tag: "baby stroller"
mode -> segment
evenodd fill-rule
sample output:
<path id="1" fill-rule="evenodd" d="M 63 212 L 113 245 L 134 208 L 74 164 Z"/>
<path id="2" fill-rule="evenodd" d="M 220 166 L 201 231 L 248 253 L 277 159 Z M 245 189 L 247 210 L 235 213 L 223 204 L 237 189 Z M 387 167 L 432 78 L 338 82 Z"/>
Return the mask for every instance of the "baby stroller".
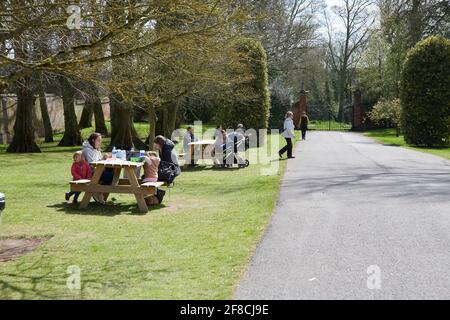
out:
<path id="1" fill-rule="evenodd" d="M 237 137 L 234 137 L 234 142 L 223 145 L 223 163 L 221 166 L 222 168 L 229 167 L 233 167 L 233 165 L 237 165 L 241 168 L 246 168 L 250 166 L 249 160 L 243 158 L 240 154 L 243 150 L 244 152 L 248 150 L 249 143 L 248 142 L 248 138 L 238 140 Z"/>

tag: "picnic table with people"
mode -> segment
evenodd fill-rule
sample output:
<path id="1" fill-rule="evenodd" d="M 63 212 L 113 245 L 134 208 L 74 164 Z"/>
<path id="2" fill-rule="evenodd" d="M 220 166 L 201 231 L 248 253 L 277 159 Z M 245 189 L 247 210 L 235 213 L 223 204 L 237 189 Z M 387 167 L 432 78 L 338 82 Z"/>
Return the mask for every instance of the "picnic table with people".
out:
<path id="1" fill-rule="evenodd" d="M 156 205 L 162 202 L 165 192 L 159 187 L 172 184 L 181 171 L 179 167 L 177 156 L 174 151 L 174 143 L 165 137 L 159 136 L 154 139 L 154 148 L 157 152 L 136 151 L 132 150 L 128 151 L 114 149 L 113 154 L 101 153 L 102 137 L 99 133 L 93 133 L 83 145 L 83 151 L 76 152 L 73 156 L 73 163 L 71 169 L 73 180 L 70 184 L 71 190 L 66 193 L 66 202 L 74 195 L 73 203 L 77 204 L 81 192 L 85 193 L 79 208 L 87 208 L 92 197 L 99 204 L 105 204 L 110 194 L 114 193 L 125 194 L 131 194 L 135 196 L 139 209 L 143 212 L 148 212 L 148 205 Z M 143 176 L 139 175 L 143 168 Z M 123 171 L 124 177 L 120 178 Z"/>

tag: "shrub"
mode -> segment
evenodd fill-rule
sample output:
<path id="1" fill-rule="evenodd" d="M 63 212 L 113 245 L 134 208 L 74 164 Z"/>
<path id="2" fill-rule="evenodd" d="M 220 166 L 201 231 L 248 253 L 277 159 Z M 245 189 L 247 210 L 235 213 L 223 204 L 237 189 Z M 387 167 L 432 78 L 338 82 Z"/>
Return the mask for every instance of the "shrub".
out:
<path id="1" fill-rule="evenodd" d="M 402 110 L 401 103 L 399 99 L 392 100 L 381 100 L 374 106 L 372 110 L 368 115 L 369 119 L 375 124 L 379 126 L 384 126 L 389 128 L 393 127 L 397 129 L 397 135 L 399 135 L 399 131 L 401 122 L 401 118 Z"/>
<path id="2" fill-rule="evenodd" d="M 231 101 L 227 101 L 224 109 L 219 116 L 220 119 L 224 126 L 231 128 L 235 128 L 237 124 L 242 123 L 246 128 L 259 129 L 266 129 L 268 126 L 268 122 L 270 111 L 270 94 L 268 86 L 268 71 L 267 56 L 265 50 L 260 42 L 254 39 L 244 39 L 239 44 L 237 49 L 241 56 L 241 63 L 246 66 L 242 71 L 247 74 L 236 74 L 235 76 L 246 80 L 239 83 L 233 93 L 233 97 L 240 97 Z"/>
<path id="3" fill-rule="evenodd" d="M 446 144 L 449 140 L 450 134 L 450 40 L 439 37 L 432 37 L 420 42 L 413 48 L 409 52 L 402 71 L 401 84 L 402 124 L 402 128 L 405 134 L 405 141 L 410 144 L 429 146 Z"/>

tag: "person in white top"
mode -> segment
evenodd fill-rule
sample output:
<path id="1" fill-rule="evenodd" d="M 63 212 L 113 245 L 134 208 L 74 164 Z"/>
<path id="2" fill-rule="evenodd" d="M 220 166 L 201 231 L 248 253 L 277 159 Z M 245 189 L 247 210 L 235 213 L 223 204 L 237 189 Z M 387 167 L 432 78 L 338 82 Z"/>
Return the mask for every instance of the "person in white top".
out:
<path id="1" fill-rule="evenodd" d="M 286 117 L 284 124 L 284 130 L 282 134 L 285 139 L 286 139 L 287 145 L 279 151 L 279 154 L 280 158 L 283 158 L 283 154 L 287 152 L 288 159 L 293 159 L 296 157 L 293 157 L 292 153 L 293 149 L 293 145 L 292 140 L 295 139 L 295 128 L 293 120 L 294 116 L 292 112 L 287 112 Z"/>
<path id="2" fill-rule="evenodd" d="M 189 144 L 193 142 L 197 142 L 198 140 L 195 136 L 193 132 L 193 128 L 192 127 L 188 127 L 183 139 L 183 143 L 184 151 L 186 155 L 186 163 L 189 163 L 194 166 L 196 165 L 195 153 L 195 151 L 193 155 L 192 150 L 193 150 Z"/>

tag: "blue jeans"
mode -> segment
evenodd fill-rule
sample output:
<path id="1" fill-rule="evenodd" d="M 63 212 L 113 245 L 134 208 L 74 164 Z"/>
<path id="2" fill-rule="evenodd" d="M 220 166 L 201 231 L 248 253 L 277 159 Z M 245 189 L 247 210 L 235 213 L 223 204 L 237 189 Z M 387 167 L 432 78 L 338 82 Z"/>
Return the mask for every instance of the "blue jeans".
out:
<path id="1" fill-rule="evenodd" d="M 114 173 L 112 169 L 105 169 L 105 170 L 102 175 L 100 180 L 102 185 L 112 185 L 113 180 L 114 176 Z"/>

